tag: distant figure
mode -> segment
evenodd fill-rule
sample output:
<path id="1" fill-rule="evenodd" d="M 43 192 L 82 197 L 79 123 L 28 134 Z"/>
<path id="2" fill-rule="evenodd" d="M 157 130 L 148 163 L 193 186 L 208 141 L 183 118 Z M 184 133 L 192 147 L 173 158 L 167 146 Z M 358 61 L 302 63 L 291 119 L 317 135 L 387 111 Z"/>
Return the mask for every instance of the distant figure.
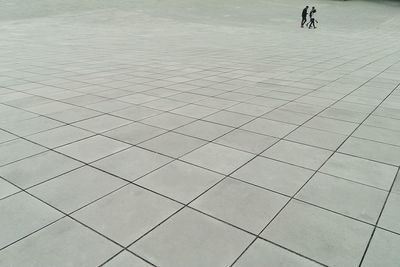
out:
<path id="1" fill-rule="evenodd" d="M 307 6 L 303 9 L 302 13 L 302 17 L 301 26 L 303 29 L 305 22 L 306 24 L 308 11 L 309 6 Z"/>
<path id="2" fill-rule="evenodd" d="M 312 7 L 309 15 L 310 16 L 310 20 L 306 25 L 310 30 L 312 25 L 313 26 L 315 30 L 316 27 L 315 26 L 315 12 L 316 12 L 318 11 L 314 8 L 316 7 Z"/>
<path id="3" fill-rule="evenodd" d="M 316 7 L 312 7 L 312 11 L 311 9 L 309 16 L 310 16 L 309 27 L 310 30 L 312 26 L 315 30 L 315 27 L 316 29 L 315 22 L 319 23 L 318 22 L 315 18 L 315 13 L 317 12 L 315 8 Z"/>

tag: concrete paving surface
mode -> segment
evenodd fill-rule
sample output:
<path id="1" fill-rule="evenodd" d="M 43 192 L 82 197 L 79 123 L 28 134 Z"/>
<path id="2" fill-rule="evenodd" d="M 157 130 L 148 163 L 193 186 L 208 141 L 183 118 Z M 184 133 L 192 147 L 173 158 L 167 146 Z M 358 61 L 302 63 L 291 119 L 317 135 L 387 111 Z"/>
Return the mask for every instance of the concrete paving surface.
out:
<path id="1" fill-rule="evenodd" d="M 393 267 L 400 266 L 400 70 L 400 2 L 388 1 L 206 0 L 133 0 L 99 1 L 89 0 L 13 0 L 0 3 L 0 267 L 116 266 L 203 267 L 318 267 Z M 301 11 L 306 4 L 316 6 L 317 29 L 300 29 Z"/>

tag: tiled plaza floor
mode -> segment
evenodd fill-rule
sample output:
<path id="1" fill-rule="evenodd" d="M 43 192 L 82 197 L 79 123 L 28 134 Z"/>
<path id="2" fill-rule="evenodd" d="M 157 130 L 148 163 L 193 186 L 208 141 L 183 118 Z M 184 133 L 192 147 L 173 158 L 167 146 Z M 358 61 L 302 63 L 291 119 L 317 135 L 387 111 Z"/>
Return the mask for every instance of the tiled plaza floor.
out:
<path id="1" fill-rule="evenodd" d="M 260 24 L 235 21 L 223 23 L 157 16 L 138 9 L 106 9 L 0 22 L 0 267 L 113 266 L 206 267 L 312 267 L 316 266 L 349 267 L 400 267 L 400 72 L 400 17 L 379 21 L 374 25 L 357 25 L 360 14 L 344 11 L 344 15 L 354 16 L 351 27 L 336 26 L 329 20 L 315 31 L 298 28 L 299 21 L 273 19 Z M 361 9 L 365 3 L 345 3 Z M 338 8 L 343 2 L 333 2 L 333 8 Z"/>

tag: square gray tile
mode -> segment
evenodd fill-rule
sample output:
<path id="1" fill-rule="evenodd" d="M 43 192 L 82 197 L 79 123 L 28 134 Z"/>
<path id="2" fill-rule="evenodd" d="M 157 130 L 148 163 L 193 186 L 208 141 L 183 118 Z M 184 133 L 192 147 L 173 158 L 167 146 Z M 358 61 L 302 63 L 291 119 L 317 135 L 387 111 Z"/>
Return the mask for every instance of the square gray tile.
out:
<path id="1" fill-rule="evenodd" d="M 40 114 L 43 115 L 49 114 L 66 110 L 73 108 L 75 106 L 64 103 L 55 101 L 51 101 L 53 102 L 50 102 L 35 106 L 31 107 L 27 107 L 26 109 L 34 113 Z M 48 93 L 44 93 L 41 95 L 49 95 Z"/>
<path id="2" fill-rule="evenodd" d="M 371 116 L 368 117 L 364 123 L 366 125 L 374 126 L 376 127 L 383 128 L 396 131 L 400 131 L 400 123 L 398 119 L 394 119 L 385 117 L 371 115 Z"/>
<path id="3" fill-rule="evenodd" d="M 151 192 L 140 188 L 134 185 L 129 185 L 88 206 L 72 214 L 73 217 L 98 231 L 119 243 L 126 246 L 150 230 L 169 216 L 179 209 L 181 205 Z"/>
<path id="4" fill-rule="evenodd" d="M 0 200 L 8 196 L 16 193 L 20 191 L 20 189 L 12 184 L 1 178 L 0 179 Z"/>
<path id="5" fill-rule="evenodd" d="M 251 232 L 258 235 L 260 232 L 288 201 L 289 198 L 267 190 L 259 188 L 231 178 L 227 178 L 192 203 L 191 206 L 199 210 Z"/>
<path id="6" fill-rule="evenodd" d="M 251 242 L 253 238 L 252 236 L 235 228 L 190 209 L 185 208 L 129 248 L 128 249 L 149 260 L 157 266 L 174 267 L 184 267 L 191 266 L 196 267 L 205 266 L 222 267 L 229 266 Z"/>
<path id="7" fill-rule="evenodd" d="M 1 130 L 0 131 L 0 143 L 2 143 L 13 140 L 14 139 L 18 138 L 18 137 L 5 131 Z"/>
<path id="8" fill-rule="evenodd" d="M 2 214 L 0 220 L 0 234 L 2 237 L 0 241 L 0 248 L 2 248 L 26 236 L 52 222 L 55 221 L 63 216 L 61 213 L 31 196 L 23 192 L 21 192 L 0 201 L 0 213 Z"/>
<path id="9" fill-rule="evenodd" d="M 71 123 L 86 119 L 100 115 L 102 113 L 92 110 L 81 107 L 75 107 L 77 108 L 70 109 L 63 111 L 55 113 L 49 114 L 46 116 L 53 119 L 64 122 L 65 123 Z"/>
<path id="10" fill-rule="evenodd" d="M 374 127 L 372 126 L 362 125 L 354 132 L 353 136 L 374 141 L 380 142 L 392 145 L 400 146 L 400 131 L 395 131 L 387 129 Z"/>
<path id="11" fill-rule="evenodd" d="M 329 266 L 352 267 L 358 265 L 361 259 L 373 229 L 373 227 L 357 221 L 296 201 L 292 201 L 265 230 L 262 234 L 262 237 L 308 257 L 316 260 Z"/>
<path id="12" fill-rule="evenodd" d="M 398 251 L 400 244 L 400 236 L 380 229 L 378 228 L 374 234 L 370 245 L 363 262 L 362 267 L 390 266 L 396 267 L 400 261 L 400 257 Z"/>
<path id="13" fill-rule="evenodd" d="M 278 139 L 276 138 L 251 132 L 237 129 L 221 137 L 214 141 L 216 143 L 231 147 L 237 149 L 256 154 L 260 153 L 278 141 Z"/>
<path id="14" fill-rule="evenodd" d="M 348 136 L 310 128 L 300 127 L 284 138 L 288 140 L 308 145 L 322 148 L 332 150 L 336 150 Z"/>
<path id="15" fill-rule="evenodd" d="M 345 178 L 357 182 L 380 188 L 385 190 L 389 190 L 395 177 L 398 168 L 392 166 L 379 163 L 359 158 L 338 153 L 335 153 L 328 161 L 320 170 L 321 172 L 340 177 Z"/>
<path id="16" fill-rule="evenodd" d="M 357 123 L 361 123 L 365 118 L 368 114 L 368 113 L 349 110 L 331 107 L 322 112 L 321 112 L 320 116 L 323 117 L 340 120 Z"/>
<path id="17" fill-rule="evenodd" d="M 174 199 L 183 203 L 187 203 L 192 200 L 217 182 L 223 178 L 223 176 L 207 170 L 179 161 L 175 161 L 155 171 L 136 181 L 137 184 Z"/>
<path id="18" fill-rule="evenodd" d="M 228 174 L 241 166 L 251 159 L 253 155 L 245 152 L 219 145 L 210 143 L 182 157 L 183 160 L 208 169 L 216 171 L 223 174 Z"/>
<path id="19" fill-rule="evenodd" d="M 227 126 L 234 127 L 239 127 L 244 124 L 255 118 L 252 116 L 233 112 L 225 111 L 221 111 L 219 112 L 211 115 L 204 118 L 203 119 L 203 120 L 220 124 Z"/>
<path id="20" fill-rule="evenodd" d="M 168 132 L 152 139 L 144 142 L 139 145 L 139 146 L 162 154 L 167 155 L 171 157 L 178 158 L 187 153 L 194 150 L 199 147 L 207 143 L 207 142 L 199 139 L 176 133 L 172 132 Z"/>
<path id="21" fill-rule="evenodd" d="M 289 102 L 289 103 L 281 107 L 282 110 L 294 112 L 298 113 L 302 113 L 310 115 L 315 115 L 322 111 L 323 109 L 323 107 L 321 107 L 314 105 L 299 103 L 293 102 Z"/>
<path id="22" fill-rule="evenodd" d="M 317 173 L 296 196 L 296 198 L 337 212 L 372 224 L 375 224 L 382 209 L 387 195 L 386 191 L 363 185 L 335 177 L 319 173 Z"/>
<path id="23" fill-rule="evenodd" d="M 128 125 L 120 127 L 116 129 L 103 133 L 103 135 L 128 143 L 135 145 L 137 144 L 153 138 L 166 132 L 165 130 L 156 127 L 150 126 L 140 123 L 133 123 Z"/>
<path id="24" fill-rule="evenodd" d="M 168 130 L 172 130 L 174 129 L 190 123 L 190 122 L 194 121 L 194 119 L 187 117 L 179 115 L 168 113 L 161 113 L 163 114 L 159 115 L 149 118 L 142 120 L 143 123 L 146 124 L 153 126 L 162 128 Z"/>
<path id="25" fill-rule="evenodd" d="M 90 167 L 86 166 L 83 167 L 36 186 L 28 190 L 32 194 L 53 206 L 61 210 L 66 213 L 69 213 L 99 198 L 124 185 L 128 184 L 122 180 L 110 175 Z"/>
<path id="26" fill-rule="evenodd" d="M 395 165 L 397 166 L 400 165 L 400 147 L 373 141 L 352 137 L 351 137 L 340 147 L 339 152 L 356 156 L 377 161 L 384 163 Z"/>
<path id="27" fill-rule="evenodd" d="M 312 117 L 312 115 L 287 111 L 279 109 L 272 111 L 262 116 L 264 118 L 277 121 L 293 124 L 297 125 L 301 125 Z"/>
<path id="28" fill-rule="evenodd" d="M 111 114 L 116 116 L 130 120 L 136 121 L 144 119 L 150 117 L 155 116 L 161 113 L 162 112 L 154 109 L 138 106 L 132 106 L 125 109 L 120 110 L 112 112 Z"/>
<path id="29" fill-rule="evenodd" d="M 72 126 L 64 126 L 29 136 L 26 138 L 34 142 L 52 149 L 53 148 L 71 143 L 91 136 L 95 134 Z"/>
<path id="30" fill-rule="evenodd" d="M 166 164 L 172 160 L 172 159 L 153 152 L 148 151 L 141 148 L 135 147 L 131 148 L 98 161 L 90 164 L 105 171 L 131 181 L 135 180 L 148 173 L 153 171 L 158 168 Z"/>
<path id="31" fill-rule="evenodd" d="M 4 177 L 7 180 L 25 189 L 36 184 L 47 180 L 81 166 L 81 163 L 53 151 L 49 151 L 42 153 L 0 168 L 0 176 Z"/>
<path id="32" fill-rule="evenodd" d="M 281 122 L 269 120 L 267 119 L 259 118 L 241 127 L 241 129 L 247 130 L 250 131 L 275 137 L 281 138 L 288 134 L 292 131 L 297 128 L 297 126 L 292 124 L 289 124 Z"/>
<path id="33" fill-rule="evenodd" d="M 233 266 L 236 267 L 264 267 L 268 266 L 281 267 L 319 267 L 322 266 L 309 260 L 277 246 L 270 243 L 261 239 L 257 239 L 245 253 L 239 259 Z"/>
<path id="34" fill-rule="evenodd" d="M 86 105 L 98 102 L 107 100 L 106 98 L 94 95 L 93 95 L 85 94 L 87 95 L 78 96 L 65 99 L 62 101 L 64 102 L 76 105 L 83 106 L 81 105 Z"/>
<path id="35" fill-rule="evenodd" d="M 56 151 L 81 161 L 88 163 L 92 162 L 122 150 L 128 148 L 130 145 L 102 136 L 98 135 L 91 137 L 71 144 L 57 148 Z"/>
<path id="36" fill-rule="evenodd" d="M 197 104 L 217 109 L 226 109 L 238 103 L 239 102 L 211 97 L 207 97 L 209 98 L 200 101 L 195 104 Z M 195 92 L 201 94 L 212 96 L 214 96 L 224 92 L 223 90 L 217 90 L 209 88 L 203 87 L 198 90 L 194 90 L 191 92 Z M 209 91 L 212 94 L 208 94 Z M 208 90 L 208 92 L 205 91 Z"/>
<path id="37" fill-rule="evenodd" d="M 105 101 L 98 102 L 91 104 L 87 105 L 86 107 L 93 110 L 102 112 L 107 113 L 114 112 L 120 110 L 125 109 L 131 106 L 130 104 L 123 102 L 115 100 L 107 100 Z"/>
<path id="38" fill-rule="evenodd" d="M 165 99 L 160 99 L 149 102 L 144 103 L 143 106 L 149 107 L 152 108 L 159 110 L 165 111 L 169 111 L 183 106 L 187 104 L 187 103 L 170 99 L 163 98 Z"/>
<path id="39" fill-rule="evenodd" d="M 176 129 L 173 131 L 180 133 L 188 135 L 209 141 L 213 140 L 227 133 L 233 129 L 233 128 L 226 126 L 218 124 L 199 120 L 194 122 Z"/>
<path id="40" fill-rule="evenodd" d="M 120 248 L 115 244 L 69 218 L 64 218 L 15 244 L 1 251 L 0 252 L 0 265 L 5 266 L 19 266 L 23 267 L 38 266 L 58 266 L 62 267 L 77 266 L 96 266 L 100 264 L 117 252 Z"/>
<path id="41" fill-rule="evenodd" d="M 183 107 L 178 108 L 171 111 L 173 113 L 179 114 L 185 116 L 199 119 L 212 114 L 218 111 L 218 109 L 215 109 L 207 107 L 191 104 L 190 104 Z"/>
<path id="42" fill-rule="evenodd" d="M 15 121 L 7 123 L 0 124 L 0 128 L 4 129 L 10 132 L 19 136 L 25 136 L 33 134 L 51 129 L 59 127 L 64 125 L 64 124 L 54 120 L 45 117 L 39 116 L 41 117 L 37 117 L 21 121 Z"/>
<path id="43" fill-rule="evenodd" d="M 131 121 L 117 117 L 109 115 L 105 115 L 99 116 L 78 122 L 72 125 L 92 132 L 99 133 L 100 133 L 116 128 L 130 123 Z"/>
<path id="44" fill-rule="evenodd" d="M 263 156 L 275 159 L 310 169 L 317 170 L 328 158 L 333 152 L 327 150 L 309 146 L 297 143 L 282 140 L 277 143 L 265 151 L 262 155 Z"/>
<path id="45" fill-rule="evenodd" d="M 391 192 L 393 193 L 390 194 L 384 209 L 379 222 L 379 226 L 397 233 L 400 234 L 400 223 L 399 218 L 400 216 L 398 210 L 399 212 L 400 204 L 400 194 Z"/>
<path id="46" fill-rule="evenodd" d="M 314 173 L 314 171 L 295 166 L 262 157 L 257 157 L 235 172 L 231 176 L 253 184 L 285 194 L 292 196 L 301 188 Z"/>
<path id="47" fill-rule="evenodd" d="M 38 154 L 47 150 L 47 149 L 43 147 L 30 142 L 23 139 L 17 139 L 11 141 L 0 144 L 0 166 L 8 164 L 15 161 L 20 160 L 33 155 Z"/>
<path id="48" fill-rule="evenodd" d="M 145 94 L 140 93 L 136 93 L 126 96 L 124 96 L 120 98 L 118 98 L 118 100 L 129 103 L 134 104 L 140 104 L 148 102 L 159 99 L 156 97 Z"/>
<path id="49" fill-rule="evenodd" d="M 356 128 L 359 125 L 355 123 L 338 120 L 328 118 L 318 117 L 318 116 L 313 118 L 309 121 L 304 124 L 305 127 L 313 128 L 331 132 L 341 134 L 348 135 L 352 133 Z"/>
<path id="50" fill-rule="evenodd" d="M 274 108 L 264 106 L 251 104 L 247 103 L 240 103 L 238 104 L 233 106 L 227 109 L 227 111 L 230 111 L 239 113 L 252 116 L 257 116 L 255 117 L 261 116 L 268 112 L 272 110 Z"/>
<path id="51" fill-rule="evenodd" d="M 149 267 L 153 266 L 149 264 L 143 260 L 136 256 L 130 252 L 126 251 L 123 251 L 123 252 L 119 254 L 114 258 L 110 261 L 105 264 L 104 266 L 109 267 L 125 267 L 129 266 L 136 267 Z"/>

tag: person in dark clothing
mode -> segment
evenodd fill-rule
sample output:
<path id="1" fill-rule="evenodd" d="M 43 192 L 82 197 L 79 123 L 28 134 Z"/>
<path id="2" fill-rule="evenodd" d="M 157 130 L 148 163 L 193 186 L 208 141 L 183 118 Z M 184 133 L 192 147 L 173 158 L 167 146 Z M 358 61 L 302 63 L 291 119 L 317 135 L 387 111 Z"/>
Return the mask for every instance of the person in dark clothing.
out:
<path id="1" fill-rule="evenodd" d="M 317 22 L 319 21 L 316 21 L 315 16 L 316 10 L 313 6 L 312 9 L 310 12 L 310 19 L 309 24 L 308 26 L 310 30 L 312 26 L 315 30 L 315 27 L 316 29 L 315 22 Z"/>
<path id="2" fill-rule="evenodd" d="M 302 13 L 302 17 L 301 26 L 303 29 L 305 22 L 306 24 L 307 18 L 307 14 L 308 14 L 307 12 L 309 7 L 307 6 L 303 9 Z"/>
<path id="3" fill-rule="evenodd" d="M 306 25 L 309 29 L 311 27 L 309 27 L 314 16 L 314 14 L 317 10 L 316 11 L 315 7 L 312 7 L 310 13 L 307 15 L 311 18 L 310 19 Z"/>

